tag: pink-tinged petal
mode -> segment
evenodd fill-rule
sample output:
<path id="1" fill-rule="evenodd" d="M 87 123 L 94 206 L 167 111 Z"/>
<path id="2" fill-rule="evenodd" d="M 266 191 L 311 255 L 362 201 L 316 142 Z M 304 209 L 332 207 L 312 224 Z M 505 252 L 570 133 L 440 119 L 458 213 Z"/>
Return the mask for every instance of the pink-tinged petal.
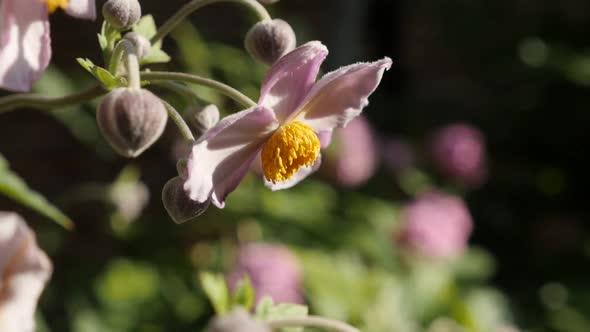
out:
<path id="1" fill-rule="evenodd" d="M 31 332 L 35 330 L 35 323 L 34 316 L 38 300 L 51 274 L 52 266 L 47 256 L 37 245 L 34 235 L 22 218 L 13 213 L 0 212 L 0 331 L 7 332 Z"/>
<path id="2" fill-rule="evenodd" d="M 70 0 L 65 12 L 71 16 L 83 19 L 87 19 L 94 20 L 96 17 L 96 9 L 95 0 Z"/>
<path id="3" fill-rule="evenodd" d="M 288 189 L 294 186 L 318 170 L 321 164 L 322 158 L 321 153 L 311 167 L 307 166 L 301 167 L 298 171 L 294 173 L 292 177 L 286 181 L 274 183 L 267 180 L 263 175 L 263 179 L 266 187 L 270 188 L 273 191 Z"/>
<path id="4" fill-rule="evenodd" d="M 25 92 L 30 90 L 33 83 L 38 80 L 48 65 L 51 57 L 50 34 L 47 9 L 47 5 L 40 1 L 2 0 L 0 4 L 0 87 L 8 90 Z"/>
<path id="5" fill-rule="evenodd" d="M 223 208 L 226 195 L 235 189 L 246 174 L 251 163 L 255 159 L 263 145 L 279 124 L 273 111 L 265 107 L 257 106 L 227 117 L 222 120 L 214 127 L 208 131 L 194 145 L 188 160 L 188 175 L 183 187 L 192 200 L 202 203 L 209 199 L 219 208 Z"/>
<path id="6" fill-rule="evenodd" d="M 262 84 L 261 93 L 258 104 L 265 106 L 275 111 L 277 118 L 282 123 L 292 113 L 296 110 L 311 89 L 316 79 L 321 64 L 328 54 L 328 50 L 324 45 L 317 41 L 311 41 L 297 48 L 280 59 L 270 68 Z"/>
<path id="7" fill-rule="evenodd" d="M 331 143 L 332 140 L 333 130 L 325 130 L 317 132 L 317 135 L 320 141 L 320 145 L 322 149 L 324 149 L 328 147 Z"/>
<path id="8" fill-rule="evenodd" d="M 368 105 L 368 98 L 375 90 L 380 82 L 384 72 L 390 68 L 392 63 L 391 59 L 386 57 L 382 60 L 370 63 L 360 63 L 347 66 L 327 74 L 314 85 L 300 111 L 293 115 L 294 121 L 300 121 L 310 126 L 317 131 L 329 130 L 338 127 L 345 127 L 350 120 L 359 115 L 364 107 Z"/>

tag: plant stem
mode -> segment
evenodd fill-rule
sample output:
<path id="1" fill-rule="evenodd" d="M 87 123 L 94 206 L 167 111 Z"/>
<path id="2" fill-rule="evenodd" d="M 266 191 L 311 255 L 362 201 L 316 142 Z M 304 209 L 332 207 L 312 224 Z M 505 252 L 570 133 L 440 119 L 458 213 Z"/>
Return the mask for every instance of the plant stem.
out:
<path id="1" fill-rule="evenodd" d="M 329 331 L 342 332 L 361 332 L 361 331 L 345 323 L 338 321 L 322 317 L 316 316 L 306 316 L 308 317 L 280 319 L 267 321 L 267 325 L 272 329 L 276 329 L 288 327 L 312 327 L 324 329 Z"/>
<path id="2" fill-rule="evenodd" d="M 20 107 L 28 107 L 44 109 L 62 107 L 87 101 L 109 92 L 100 85 L 96 84 L 84 90 L 73 94 L 60 97 L 50 97 L 37 94 L 23 93 L 25 94 L 15 94 L 0 98 L 0 113 L 11 111 Z"/>
<path id="3" fill-rule="evenodd" d="M 108 92 L 102 86 L 97 84 L 79 92 L 73 94 L 60 97 L 50 97 L 37 94 L 15 94 L 0 98 L 0 113 L 11 111 L 20 107 L 27 107 L 43 109 L 48 109 L 62 107 L 85 102 L 105 94 Z M 214 89 L 231 98 L 244 107 L 249 108 L 257 105 L 254 101 L 237 90 L 223 83 L 210 79 L 195 75 L 171 72 L 142 72 L 141 77 L 147 80 L 156 82 L 175 81 L 180 81 L 205 86 Z"/>
<path id="4" fill-rule="evenodd" d="M 271 17 L 263 6 L 255 0 L 192 0 L 180 9 L 162 25 L 151 39 L 151 43 L 154 44 L 160 41 L 188 16 L 195 11 L 207 5 L 222 2 L 231 2 L 243 4 L 255 12 L 259 18 L 259 20 L 270 20 Z"/>
<path id="5" fill-rule="evenodd" d="M 179 81 L 201 85 L 214 89 L 234 100 L 238 103 L 247 108 L 253 107 L 257 104 L 248 97 L 237 90 L 221 82 L 195 75 L 175 72 L 142 72 L 141 75 L 142 79 L 154 82 L 161 81 Z"/>
<path id="6" fill-rule="evenodd" d="M 195 139 L 190 129 L 182 117 L 174 107 L 167 102 L 161 99 L 162 102 L 166 108 L 170 117 L 175 123 L 184 139 L 188 142 L 192 142 L 196 140 Z"/>

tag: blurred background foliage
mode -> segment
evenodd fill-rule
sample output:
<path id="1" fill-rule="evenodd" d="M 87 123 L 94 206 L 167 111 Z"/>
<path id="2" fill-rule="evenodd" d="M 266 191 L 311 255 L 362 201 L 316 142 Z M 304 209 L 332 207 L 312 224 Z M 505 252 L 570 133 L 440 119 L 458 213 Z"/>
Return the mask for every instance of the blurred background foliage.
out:
<path id="1" fill-rule="evenodd" d="M 37 232 L 41 245 L 51 257 L 56 270 L 39 306 L 39 330 L 48 332 L 139 331 L 143 332 L 200 331 L 214 312 L 198 283 L 198 272 L 206 269 L 227 273 L 233 269 L 242 243 L 265 242 L 289 247 L 302 269 L 303 296 L 312 313 L 348 321 L 368 332 L 512 332 L 590 332 L 590 307 L 588 213 L 586 194 L 589 183 L 586 158 L 588 150 L 590 63 L 590 2 L 583 0 L 411 1 L 377 0 L 284 1 L 268 7 L 272 14 L 292 23 L 300 44 L 313 39 L 322 40 L 331 50 L 323 71 L 358 61 L 375 60 L 387 54 L 394 59 L 394 68 L 386 74 L 365 113 L 371 132 L 369 144 L 376 153 L 367 156 L 368 148 L 346 148 L 344 135 L 326 155 L 325 170 L 291 190 L 272 193 L 265 188 L 254 171 L 228 199 L 225 210 L 211 209 L 197 220 L 179 226 L 172 223 L 162 205 L 159 194 L 166 181 L 176 175 L 175 162 L 187 150 L 172 124 L 158 143 L 135 161 L 116 157 L 100 135 L 93 116 L 98 102 L 46 112 L 23 109 L 0 116 L 0 152 L 13 170 L 68 215 L 77 225 L 70 233 L 8 199 L 0 196 L 0 209 L 21 212 Z M 253 19 L 232 4 L 202 9 L 163 43 L 173 62 L 153 68 L 177 70 L 214 77 L 256 99 L 265 68 L 253 61 L 242 48 L 243 38 Z M 454 258 L 426 257 L 398 241 L 404 226 L 403 212 L 406 204 L 432 188 L 462 197 L 475 223 L 469 247 Z M 100 23 L 79 22 L 60 13 L 52 16 L 54 64 L 35 88 L 40 92 L 58 96 L 91 84 L 91 77 L 75 63 L 75 57 L 87 57 L 99 64 L 101 55 L 95 38 Z M 459 164 L 441 165 L 431 147 L 442 138 L 435 133 L 453 123 L 477 129 L 474 148 L 459 148 Z M 474 183 L 455 172 L 478 143 L 485 144 L 485 153 L 478 155 L 486 167 Z M 186 1 L 142 0 L 143 9 L 161 23 Z M 235 104 L 209 89 L 191 87 L 203 103 L 215 103 L 225 116 L 240 109 Z M 348 182 L 339 177 L 338 162 L 348 157 L 348 165 L 365 165 L 358 181 Z M 182 111 L 186 101 L 166 89 L 153 88 Z"/>

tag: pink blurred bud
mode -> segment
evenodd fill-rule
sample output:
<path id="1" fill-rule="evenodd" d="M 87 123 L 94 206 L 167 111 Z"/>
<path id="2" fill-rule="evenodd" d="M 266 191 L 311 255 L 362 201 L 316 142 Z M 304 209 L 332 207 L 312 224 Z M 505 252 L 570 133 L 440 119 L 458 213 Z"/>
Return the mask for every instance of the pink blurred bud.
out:
<path id="1" fill-rule="evenodd" d="M 322 170 L 323 174 L 339 185 L 345 187 L 353 188 L 361 186 L 367 182 L 376 172 L 378 164 L 378 156 L 376 139 L 369 122 L 364 117 L 360 116 L 353 120 L 344 128 L 334 130 L 332 141 L 326 155 Z"/>
<path id="2" fill-rule="evenodd" d="M 270 296 L 275 303 L 304 303 L 301 288 L 301 271 L 296 257 L 285 247 L 277 245 L 265 244 L 248 244 L 243 246 L 239 249 L 236 262 L 234 268 L 228 276 L 228 281 L 230 289 L 234 290 L 243 275 L 247 273 L 256 292 L 256 299 L 257 301 L 266 296 Z"/>
<path id="3" fill-rule="evenodd" d="M 404 207 L 401 213 L 402 228 L 398 238 L 400 246 L 428 257 L 439 259 L 452 258 L 460 255 L 466 247 L 473 228 L 473 224 L 471 215 L 463 200 L 457 197 L 438 192 L 430 192 L 422 195 Z"/>
<path id="4" fill-rule="evenodd" d="M 484 137 L 480 130 L 469 125 L 465 124 L 454 124 L 438 130 L 433 135 L 431 145 L 431 153 L 434 162 L 441 172 L 459 182 L 469 186 L 478 186 L 484 183 L 487 177 L 486 150 Z"/>
<path id="5" fill-rule="evenodd" d="M 382 152 L 383 160 L 388 169 L 394 172 L 401 172 L 415 167 L 416 163 L 416 156 L 413 148 L 406 140 L 399 138 L 387 138 L 382 143 Z"/>
<path id="6" fill-rule="evenodd" d="M 37 245 L 35 236 L 21 217 L 14 213 L 0 212 L 0 332 L 28 332 L 36 330 L 34 317 L 38 300 L 52 272 L 52 265 L 45 253 Z"/>

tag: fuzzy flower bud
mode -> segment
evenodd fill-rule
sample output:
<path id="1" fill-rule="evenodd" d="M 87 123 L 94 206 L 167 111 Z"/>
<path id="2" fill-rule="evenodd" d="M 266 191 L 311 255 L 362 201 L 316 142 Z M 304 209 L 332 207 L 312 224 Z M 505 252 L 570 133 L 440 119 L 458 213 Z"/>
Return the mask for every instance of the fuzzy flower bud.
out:
<path id="1" fill-rule="evenodd" d="M 431 153 L 433 161 L 442 173 L 463 184 L 474 187 L 481 185 L 486 180 L 487 174 L 485 139 L 481 131 L 467 124 L 454 124 L 438 130 L 433 135 L 431 145 Z"/>
<path id="2" fill-rule="evenodd" d="M 208 332 L 271 332 L 271 329 L 267 326 L 251 317 L 243 308 L 238 308 L 225 315 L 215 317 L 209 324 L 205 331 Z"/>
<path id="3" fill-rule="evenodd" d="M 211 104 L 204 107 L 194 107 L 190 109 L 187 113 L 187 119 L 190 125 L 195 129 L 201 133 L 206 131 L 214 126 L 219 122 L 220 118 L 220 113 L 218 108 L 215 104 Z"/>
<path id="4" fill-rule="evenodd" d="M 404 207 L 401 214 L 402 228 L 398 238 L 400 245 L 409 250 L 436 259 L 444 259 L 456 257 L 464 251 L 473 227 L 472 216 L 462 199 L 443 193 L 431 192 L 422 195 Z"/>
<path id="5" fill-rule="evenodd" d="M 287 53 L 293 50 L 296 45 L 296 37 L 294 31 L 288 23 L 279 19 L 273 19 L 259 22 L 252 27 L 247 34 L 245 40 L 245 47 L 254 59 L 266 64 L 271 65 Z"/>
<path id="6" fill-rule="evenodd" d="M 136 157 L 148 148 L 160 137 L 164 130 L 168 119 L 167 111 L 159 98 L 147 90 L 130 88 L 117 88 L 109 93 L 102 101 L 97 112 L 97 121 L 103 135 L 116 152 L 126 157 Z"/>
<path id="7" fill-rule="evenodd" d="M 162 191 L 162 199 L 164 206 L 168 213 L 175 223 L 180 224 L 195 218 L 204 213 L 209 208 L 210 201 L 206 201 L 205 203 L 199 203 L 190 199 L 183 187 L 185 180 L 180 177 L 175 177 L 167 182 Z"/>
<path id="8" fill-rule="evenodd" d="M 233 270 L 229 275 L 227 279 L 230 287 L 233 291 L 245 273 L 249 275 L 253 287 L 256 291 L 256 299 L 259 300 L 265 296 L 269 296 L 277 303 L 303 303 L 303 299 L 301 287 L 301 271 L 296 257 L 285 247 L 267 244 L 250 244 L 242 246 L 239 250 L 237 260 Z"/>
<path id="9" fill-rule="evenodd" d="M 125 34 L 124 39 L 130 41 L 134 46 L 136 50 L 139 59 L 145 58 L 150 52 L 151 48 L 151 44 L 149 40 L 143 36 L 137 33 L 133 32 L 129 32 Z"/>
<path id="10" fill-rule="evenodd" d="M 139 1 L 135 0 L 108 0 L 102 7 L 103 18 L 112 26 L 117 29 L 123 30 L 128 29 L 137 23 L 141 17 L 141 7 Z"/>

